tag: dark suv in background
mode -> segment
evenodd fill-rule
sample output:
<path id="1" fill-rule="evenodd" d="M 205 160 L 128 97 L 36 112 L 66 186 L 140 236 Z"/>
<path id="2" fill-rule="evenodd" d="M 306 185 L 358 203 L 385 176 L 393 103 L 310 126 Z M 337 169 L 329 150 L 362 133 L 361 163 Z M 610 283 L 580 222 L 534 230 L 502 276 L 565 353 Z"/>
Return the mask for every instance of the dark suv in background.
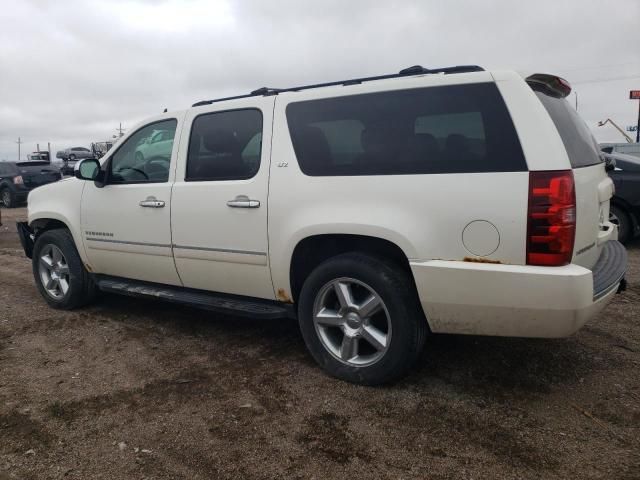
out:
<path id="1" fill-rule="evenodd" d="M 615 168 L 608 173 L 613 180 L 615 185 L 615 193 L 611 200 L 610 213 L 610 221 L 618 225 L 619 231 L 619 240 L 624 243 L 630 240 L 640 233 L 640 157 L 615 152 L 611 154 L 605 154 L 607 160 L 615 160 Z"/>
<path id="2" fill-rule="evenodd" d="M 35 162 L 0 162 L 0 200 L 5 207 L 12 208 L 26 201 L 29 191 L 39 186 L 57 181 L 62 178 L 60 171 L 48 162 L 42 161 Z"/>

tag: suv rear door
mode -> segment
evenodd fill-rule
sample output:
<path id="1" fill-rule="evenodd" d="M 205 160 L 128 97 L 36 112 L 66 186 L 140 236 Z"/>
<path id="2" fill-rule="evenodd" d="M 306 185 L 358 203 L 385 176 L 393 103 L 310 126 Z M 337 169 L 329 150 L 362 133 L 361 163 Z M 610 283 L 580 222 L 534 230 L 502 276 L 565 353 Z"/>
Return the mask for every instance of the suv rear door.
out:
<path id="1" fill-rule="evenodd" d="M 603 244 L 613 236 L 616 227 L 608 221 L 609 213 L 609 201 L 613 194 L 613 183 L 606 173 L 598 146 L 588 127 L 565 98 L 543 88 L 536 88 L 536 84 L 531 84 L 536 94 L 552 119 L 563 142 L 573 170 L 576 199 L 576 229 L 573 258 L 572 262 L 591 269 L 598 260 Z"/>

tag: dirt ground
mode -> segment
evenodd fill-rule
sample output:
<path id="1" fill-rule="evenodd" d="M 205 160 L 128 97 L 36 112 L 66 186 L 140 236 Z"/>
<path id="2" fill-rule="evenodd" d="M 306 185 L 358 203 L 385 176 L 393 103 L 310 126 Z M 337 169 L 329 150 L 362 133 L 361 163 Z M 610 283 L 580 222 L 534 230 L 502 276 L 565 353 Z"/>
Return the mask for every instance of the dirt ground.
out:
<path id="1" fill-rule="evenodd" d="M 520 478 L 639 479 L 640 471 L 640 241 L 630 246 L 629 290 L 617 296 L 607 310 L 570 339 L 540 340 L 432 336 L 415 372 L 398 384 L 381 388 L 359 387 L 329 378 L 317 368 L 305 349 L 295 321 L 249 321 L 161 303 L 106 295 L 94 306 L 69 313 L 49 309 L 35 289 L 29 262 L 20 249 L 13 221 L 26 215 L 25 209 L 3 210 L 0 231 L 0 479 L 279 479 L 484 479 Z"/>

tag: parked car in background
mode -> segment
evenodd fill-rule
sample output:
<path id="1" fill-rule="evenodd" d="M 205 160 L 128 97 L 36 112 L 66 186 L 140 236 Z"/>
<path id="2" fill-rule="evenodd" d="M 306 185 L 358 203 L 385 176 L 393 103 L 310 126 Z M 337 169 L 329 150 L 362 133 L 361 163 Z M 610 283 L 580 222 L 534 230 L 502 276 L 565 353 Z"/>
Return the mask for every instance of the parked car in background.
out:
<path id="1" fill-rule="evenodd" d="M 87 158 L 93 158 L 93 152 L 89 148 L 83 147 L 72 147 L 57 152 L 56 157 L 63 160 L 77 160 Z"/>
<path id="2" fill-rule="evenodd" d="M 609 172 L 609 176 L 613 179 L 615 186 L 615 192 L 611 201 L 610 216 L 610 221 L 618 226 L 619 232 L 619 240 L 624 243 L 632 239 L 640 233 L 640 158 L 632 155 L 627 155 L 619 153 L 605 154 L 606 159 L 615 160 L 615 168 Z"/>
<path id="3" fill-rule="evenodd" d="M 640 157 L 640 143 L 601 143 L 599 145 L 602 152 L 610 154 L 613 153 L 618 153 L 627 155 L 631 155 L 636 157 Z"/>
<path id="4" fill-rule="evenodd" d="M 172 144 L 175 133 L 173 130 L 159 129 L 154 131 L 150 137 L 143 139 L 136 149 L 135 154 L 135 160 L 140 163 L 146 159 L 157 157 L 161 152 L 166 151 L 167 147 Z"/>
<path id="5" fill-rule="evenodd" d="M 37 187 L 60 180 L 63 176 L 55 166 L 51 166 L 49 162 L 38 161 L 36 162 L 0 162 L 0 199 L 5 207 L 12 208 L 26 201 L 28 195 L 30 191 Z"/>
<path id="6" fill-rule="evenodd" d="M 88 158 L 94 158 L 94 153 L 89 148 L 81 147 L 71 147 L 57 152 L 56 157 L 63 160 L 63 164 L 60 170 L 63 175 L 72 175 L 77 160 Z"/>

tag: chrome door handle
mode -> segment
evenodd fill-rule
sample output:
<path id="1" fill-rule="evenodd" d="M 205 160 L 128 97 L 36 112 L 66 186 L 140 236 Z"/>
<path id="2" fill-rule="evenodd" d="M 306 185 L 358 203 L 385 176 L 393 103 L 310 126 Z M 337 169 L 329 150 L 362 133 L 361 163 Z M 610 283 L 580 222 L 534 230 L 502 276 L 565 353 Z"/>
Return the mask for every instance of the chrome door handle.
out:
<path id="1" fill-rule="evenodd" d="M 146 200 L 142 201 L 138 204 L 142 207 L 153 208 L 162 208 L 165 206 L 165 202 L 161 200 L 157 200 L 155 196 L 149 196 Z"/>
<path id="2" fill-rule="evenodd" d="M 249 197 L 245 195 L 239 195 L 233 200 L 227 201 L 227 206 L 234 208 L 258 208 L 260 205 L 260 201 L 256 200 L 249 199 Z"/>

